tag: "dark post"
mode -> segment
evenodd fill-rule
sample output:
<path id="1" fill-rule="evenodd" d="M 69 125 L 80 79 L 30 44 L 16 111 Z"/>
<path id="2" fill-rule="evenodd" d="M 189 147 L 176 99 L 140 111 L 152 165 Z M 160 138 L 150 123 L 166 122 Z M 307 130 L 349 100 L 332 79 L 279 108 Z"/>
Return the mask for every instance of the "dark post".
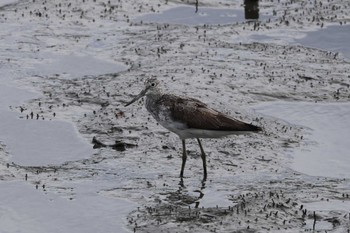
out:
<path id="1" fill-rule="evenodd" d="M 258 20 L 259 18 L 259 0 L 244 0 L 245 15 L 245 19 L 248 20 Z"/>

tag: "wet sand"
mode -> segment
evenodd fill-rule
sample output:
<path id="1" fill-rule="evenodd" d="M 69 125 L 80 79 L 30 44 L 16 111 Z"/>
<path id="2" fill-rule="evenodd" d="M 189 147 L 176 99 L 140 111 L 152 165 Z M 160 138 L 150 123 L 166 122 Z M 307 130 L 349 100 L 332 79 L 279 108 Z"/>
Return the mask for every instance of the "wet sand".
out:
<path id="1" fill-rule="evenodd" d="M 185 5 L 196 6 L 179 1 L 128 1 L 104 2 L 96 0 L 47 2 L 35 0 L 2 7 L 0 17 L 1 27 L 0 67 L 2 87 L 10 86 L 14 88 L 1 103 L 0 116 L 11 115 L 7 131 L 15 130 L 32 125 L 54 131 L 63 132 L 58 125 L 64 122 L 70 130 L 61 135 L 62 139 L 68 135 L 81 144 L 67 145 L 69 153 L 62 157 L 42 147 L 41 154 L 49 154 L 45 159 L 37 153 L 22 153 L 23 161 L 13 149 L 4 134 L 0 134 L 0 187 L 9 191 L 4 194 L 10 201 L 3 201 L 1 205 L 7 217 L 0 217 L 0 226 L 6 226 L 5 231 L 12 232 L 15 222 L 22 220 L 18 232 L 55 232 L 75 226 L 74 232 L 85 232 L 96 224 L 97 215 L 103 219 L 99 229 L 104 232 L 136 231 L 144 232 L 311 232 L 316 218 L 315 231 L 346 232 L 350 227 L 349 215 L 350 185 L 348 175 L 333 176 L 331 167 L 322 175 L 308 173 L 307 167 L 315 168 L 311 161 L 301 159 L 301 163 L 308 163 L 303 171 L 292 166 L 296 158 L 302 158 L 302 153 L 295 156 L 300 149 L 309 150 L 319 144 L 316 137 L 309 139 L 310 132 L 316 132 L 321 126 L 298 122 L 298 116 L 291 119 L 263 107 L 278 101 L 315 104 L 348 103 L 350 98 L 349 61 L 343 54 L 293 43 L 312 31 L 332 25 L 344 25 L 349 23 L 348 2 L 340 1 L 303 3 L 282 1 L 259 1 L 259 10 L 264 20 L 219 25 L 215 22 L 203 25 L 140 21 L 141 16 Z M 180 141 L 177 136 L 160 127 L 144 109 L 142 101 L 127 108 L 122 106 L 141 90 L 145 78 L 154 75 L 163 81 L 165 89 L 170 92 L 200 99 L 213 107 L 234 117 L 262 126 L 265 132 L 246 136 L 232 136 L 227 138 L 202 140 L 208 159 L 208 180 L 203 184 L 200 154 L 195 141 L 189 143 L 188 149 L 189 157 L 183 182 L 179 178 L 181 159 Z M 240 2 L 224 1 L 219 2 L 202 1 L 199 6 L 243 10 Z M 107 144 L 128 143 L 138 145 L 118 151 L 108 146 L 92 150 L 94 137 Z M 43 212 L 43 204 L 33 206 L 25 204 L 21 210 L 11 196 L 36 203 L 49 201 L 52 205 Z M 54 222 L 54 229 L 38 223 L 49 221 L 52 215 L 62 216 L 68 210 L 72 221 L 68 224 L 63 217 Z M 19 88 L 36 93 L 17 99 Z M 40 147 L 41 140 L 34 140 L 29 147 Z M 32 208 L 38 208 L 34 219 L 29 213 Z M 266 41 L 250 40 L 257 34 Z M 49 156 L 59 157 L 57 161 L 50 160 Z M 53 138 L 45 146 L 60 139 Z M 339 163 L 343 156 L 336 156 Z M 22 196 L 19 190 L 27 190 Z M 86 147 L 86 152 L 78 153 Z M 70 209 L 73 202 L 76 208 Z"/>

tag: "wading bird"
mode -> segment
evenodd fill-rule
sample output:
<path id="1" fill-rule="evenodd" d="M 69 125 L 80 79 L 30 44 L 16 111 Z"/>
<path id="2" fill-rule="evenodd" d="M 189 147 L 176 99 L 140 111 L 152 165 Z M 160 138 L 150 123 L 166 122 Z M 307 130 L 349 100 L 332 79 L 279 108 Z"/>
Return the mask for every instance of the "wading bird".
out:
<path id="1" fill-rule="evenodd" d="M 201 143 L 200 138 L 217 138 L 233 134 L 241 134 L 261 131 L 260 127 L 237 120 L 230 117 L 209 107 L 205 103 L 193 98 L 182 97 L 171 94 L 167 94 L 163 92 L 160 86 L 160 82 L 155 78 L 150 78 L 145 81 L 145 87 L 138 95 L 125 105 L 126 106 L 130 105 L 144 96 L 146 96 L 146 100 L 145 105 L 147 109 L 160 125 L 179 136 L 182 141 L 182 147 L 183 151 L 182 158 L 182 163 L 180 177 L 183 178 L 184 170 L 187 157 L 185 140 L 191 138 L 196 138 L 200 148 L 203 163 L 204 175 L 203 180 L 207 179 L 206 156 Z"/>

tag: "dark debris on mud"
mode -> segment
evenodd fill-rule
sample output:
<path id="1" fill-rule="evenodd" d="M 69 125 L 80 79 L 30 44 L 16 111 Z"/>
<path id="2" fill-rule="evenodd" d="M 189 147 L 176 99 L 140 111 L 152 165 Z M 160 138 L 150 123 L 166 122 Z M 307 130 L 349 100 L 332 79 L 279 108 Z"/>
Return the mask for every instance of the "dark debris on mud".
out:
<path id="1" fill-rule="evenodd" d="M 146 232 L 175 232 L 181 229 L 181 232 L 186 232 L 186 229 L 195 232 L 255 232 L 263 230 L 269 231 L 272 230 L 292 229 L 299 228 L 302 224 L 302 217 L 297 218 L 295 212 L 298 212 L 298 203 L 292 202 L 290 198 L 286 198 L 282 193 L 271 193 L 267 194 L 270 199 L 268 200 L 265 193 L 248 193 L 235 197 L 231 197 L 232 206 L 224 207 L 215 207 L 201 208 L 184 205 L 174 202 L 170 204 L 160 204 L 135 211 L 128 217 L 129 223 L 135 227 L 135 231 Z M 187 199 L 178 193 L 171 195 L 177 197 L 178 201 L 183 201 Z M 169 228 L 167 225 L 163 230 L 164 222 L 171 222 L 175 225 Z"/>
<path id="2" fill-rule="evenodd" d="M 233 205 L 224 206 L 204 207 L 199 204 L 204 195 L 200 193 L 196 196 L 190 195 L 180 188 L 173 192 L 165 192 L 162 200 L 156 199 L 154 204 L 139 208 L 131 213 L 128 217 L 129 224 L 133 227 L 134 232 L 307 232 L 313 230 L 313 226 L 307 225 L 306 221 L 315 221 L 315 227 L 320 222 L 328 222 L 332 227 L 325 229 L 321 227 L 315 228 L 321 232 L 335 230 L 341 232 L 349 228 L 350 224 L 348 213 L 343 211 L 320 211 L 316 212 L 308 210 L 304 207 L 305 202 L 319 201 L 321 200 L 328 201 L 325 197 L 333 197 L 338 196 L 339 200 L 348 201 L 350 200 L 343 195 L 335 194 L 330 186 L 322 195 L 318 194 L 311 183 L 308 184 L 302 183 L 303 190 L 299 192 L 293 187 L 284 186 L 281 181 L 280 186 L 276 186 L 277 182 L 274 184 L 260 184 L 263 188 L 248 186 L 238 187 L 242 189 L 241 194 L 237 195 L 230 195 L 229 199 Z"/>
<path id="3" fill-rule="evenodd" d="M 124 151 L 128 148 L 132 148 L 137 146 L 136 144 L 126 143 L 121 141 L 117 141 L 113 144 L 108 144 L 108 145 L 100 141 L 95 137 L 94 136 L 92 140 L 93 146 L 93 148 L 96 149 L 104 147 L 109 147 L 115 150 L 120 151 Z"/>

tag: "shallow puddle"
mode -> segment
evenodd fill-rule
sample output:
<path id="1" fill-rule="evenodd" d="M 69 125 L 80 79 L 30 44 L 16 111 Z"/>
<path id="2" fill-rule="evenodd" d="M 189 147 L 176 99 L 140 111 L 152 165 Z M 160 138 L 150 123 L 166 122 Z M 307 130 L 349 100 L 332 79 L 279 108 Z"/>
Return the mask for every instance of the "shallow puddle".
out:
<path id="1" fill-rule="evenodd" d="M 349 211 L 350 209 L 350 201 L 336 200 L 327 200 L 329 201 L 324 200 L 324 201 L 315 202 L 307 203 L 304 204 L 305 208 L 312 211 Z"/>
<path id="2" fill-rule="evenodd" d="M 313 48 L 320 49 L 332 52 L 337 52 L 342 53 L 344 57 L 350 58 L 350 49 L 349 45 L 350 37 L 350 25 L 332 25 L 316 30 L 307 31 L 303 30 L 287 30 L 285 29 L 261 33 L 254 33 L 248 36 L 238 36 L 234 38 L 244 43 L 251 42 L 281 43 L 286 43 L 300 45 Z"/>
<path id="3" fill-rule="evenodd" d="M 0 115 L 1 119 L 0 126 L 0 141 L 6 144 L 8 152 L 12 155 L 10 161 L 20 165 L 31 166 L 38 166 L 52 164 L 60 164 L 68 161 L 77 160 L 91 156 L 93 152 L 92 146 L 85 141 L 78 133 L 71 122 L 60 121 L 53 121 L 43 120 L 41 116 L 37 119 L 35 112 L 32 120 L 30 115 L 28 120 L 23 119 L 19 119 L 19 113 L 8 110 L 8 106 L 20 104 L 24 100 L 37 97 L 37 94 L 29 91 L 6 85 L 0 85 Z"/>
<path id="4" fill-rule="evenodd" d="M 117 73 L 126 70 L 128 66 L 116 62 L 114 63 L 100 59 L 94 57 L 90 55 L 78 55 L 72 54 L 68 55 L 49 53 L 43 53 L 38 60 L 38 62 L 33 64 L 31 69 L 29 69 L 29 73 L 42 76 L 59 74 L 60 75 L 67 76 L 70 78 L 74 78 L 86 76 L 93 76 L 112 73 Z"/>
<path id="5" fill-rule="evenodd" d="M 124 200 L 104 197 L 94 193 L 79 195 L 77 199 L 73 200 L 66 199 L 57 195 L 43 191 L 41 187 L 38 190 L 24 182 L 16 181 L 18 182 L 2 182 L 0 185 L 1 190 L 7 190 L 0 193 L 0 222 L 1 228 L 8 232 L 44 233 L 49 232 L 83 232 L 88 233 L 103 232 L 107 233 L 122 232 L 120 233 L 129 232 L 126 228 L 122 227 L 125 220 L 124 216 L 134 207 L 132 203 Z"/>
<path id="6" fill-rule="evenodd" d="M 316 212 L 316 216 L 321 215 L 319 216 L 324 216 L 326 212 L 343 212 L 347 213 L 350 209 L 350 201 L 346 200 L 338 200 L 330 199 L 332 200 L 326 199 L 328 200 L 319 201 L 308 203 L 304 203 L 304 208 L 310 213 Z M 315 230 L 320 231 L 328 231 L 333 230 L 338 224 L 339 226 L 339 220 L 336 218 L 328 218 L 324 219 L 316 219 L 316 222 L 314 222 L 314 219 L 306 219 L 304 228 L 307 229 L 313 229 L 313 225 L 315 224 Z M 341 229 L 340 231 L 338 230 L 337 232 L 341 232 Z"/>
<path id="7" fill-rule="evenodd" d="M 293 157 L 293 161 L 291 167 L 295 170 L 313 176 L 321 176 L 341 178 L 350 178 L 349 138 L 350 126 L 350 103 L 307 103 L 273 102 L 271 103 L 263 104 L 255 107 L 257 112 L 281 119 L 295 125 L 300 125 L 305 127 L 307 135 L 305 135 L 300 148 L 287 151 L 287 153 Z"/>
<path id="8" fill-rule="evenodd" d="M 18 2 L 18 0 L 0 0 L 0 7 L 7 6 L 5 5 L 13 4 Z"/>
<path id="9" fill-rule="evenodd" d="M 92 146 L 89 144 L 80 136 L 71 123 L 62 121 L 49 121 L 35 118 L 27 120 L 19 119 L 16 113 L 5 111 L 0 111 L 1 120 L 0 127 L 1 132 L 0 140 L 7 145 L 8 152 L 12 155 L 10 161 L 21 165 L 30 166 L 59 165 L 68 161 L 73 161 L 90 157 L 93 153 Z"/>
<path id="10" fill-rule="evenodd" d="M 216 24 L 234 24 L 239 23 L 245 21 L 247 17 L 243 9 L 230 9 L 216 8 L 202 7 L 198 7 L 198 11 L 194 6 L 179 6 L 164 11 L 160 13 L 148 14 L 138 17 L 134 20 L 138 21 L 160 23 L 191 25 Z M 258 16 L 260 20 L 265 20 L 273 16 L 263 15 Z"/>
<path id="11" fill-rule="evenodd" d="M 334 52 L 340 52 L 349 59 L 350 57 L 350 48 L 349 44 L 350 38 L 350 25 L 334 25 L 315 31 L 308 32 L 304 38 L 296 39 L 296 43 L 298 43 L 304 46 L 321 49 Z"/>

